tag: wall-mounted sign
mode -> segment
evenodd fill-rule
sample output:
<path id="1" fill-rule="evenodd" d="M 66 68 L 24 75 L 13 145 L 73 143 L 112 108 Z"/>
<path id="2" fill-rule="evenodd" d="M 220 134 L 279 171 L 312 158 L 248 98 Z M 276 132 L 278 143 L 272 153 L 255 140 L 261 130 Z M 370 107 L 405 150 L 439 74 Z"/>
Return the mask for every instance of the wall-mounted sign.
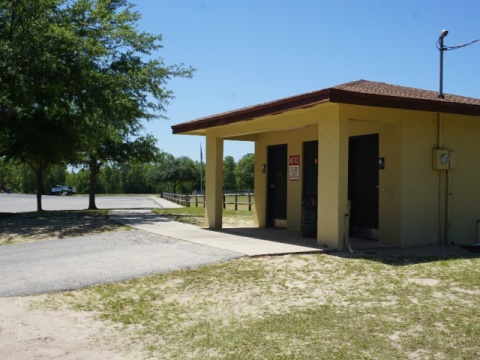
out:
<path id="1" fill-rule="evenodd" d="M 380 157 L 379 160 L 379 169 L 381 170 L 385 169 L 385 159 L 384 157 Z"/>
<path id="2" fill-rule="evenodd" d="M 300 155 L 290 155 L 289 158 L 289 180 L 294 181 L 296 181 L 300 180 Z"/>

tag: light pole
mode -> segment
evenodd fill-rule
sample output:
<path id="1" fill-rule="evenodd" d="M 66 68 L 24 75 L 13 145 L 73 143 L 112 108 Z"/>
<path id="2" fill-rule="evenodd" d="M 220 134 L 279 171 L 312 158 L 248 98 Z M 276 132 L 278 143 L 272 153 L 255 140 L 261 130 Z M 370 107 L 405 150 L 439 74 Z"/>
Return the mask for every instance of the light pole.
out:
<path id="1" fill-rule="evenodd" d="M 443 52 L 449 50 L 455 50 L 470 45 L 479 41 L 480 41 L 480 39 L 477 39 L 464 44 L 462 44 L 455 46 L 445 46 L 444 43 L 444 39 L 448 34 L 448 30 L 441 30 L 439 38 L 437 42 L 437 48 L 439 49 L 440 53 L 440 82 L 439 93 L 438 98 L 443 99 L 444 99 L 443 88 Z"/>
<path id="2" fill-rule="evenodd" d="M 446 50 L 444 46 L 444 39 L 448 34 L 448 30 L 442 30 L 438 41 L 439 45 L 438 47 L 440 52 L 440 74 L 439 89 L 439 93 L 438 98 L 444 99 L 443 90 L 443 52 Z"/>

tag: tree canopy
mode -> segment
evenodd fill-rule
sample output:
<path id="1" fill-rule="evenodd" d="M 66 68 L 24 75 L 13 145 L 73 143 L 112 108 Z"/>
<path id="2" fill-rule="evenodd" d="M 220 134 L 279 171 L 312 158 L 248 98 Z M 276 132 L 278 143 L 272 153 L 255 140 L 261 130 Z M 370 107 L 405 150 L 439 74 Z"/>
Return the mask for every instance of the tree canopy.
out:
<path id="1" fill-rule="evenodd" d="M 158 168 L 157 177 L 157 181 L 169 186 L 174 194 L 175 193 L 180 190 L 183 192 L 190 192 L 194 189 L 198 179 L 198 166 L 189 158 L 184 156 L 177 158 L 170 154 L 166 154 L 164 159 Z M 178 189 L 179 185 L 183 185 L 183 189 Z"/>
<path id="2" fill-rule="evenodd" d="M 235 173 L 237 181 L 237 188 L 241 190 L 249 190 L 254 189 L 254 154 L 250 153 L 245 155 L 239 160 L 236 168 L 235 169 Z"/>
<path id="3" fill-rule="evenodd" d="M 226 190 L 232 190 L 236 189 L 236 180 L 234 172 L 236 165 L 236 164 L 233 157 L 231 156 L 227 156 L 224 158 L 223 167 L 223 189 Z"/>
<path id="4" fill-rule="evenodd" d="M 151 160 L 158 151 L 154 138 L 142 135 L 142 121 L 161 117 L 165 106 L 174 95 L 165 86 L 172 77 L 191 77 L 193 69 L 178 65 L 166 66 L 157 53 L 161 48 L 161 36 L 138 31 L 137 26 L 140 16 L 127 0 L 0 0 L 0 131 L 0 155 L 30 164 L 38 176 L 37 207 L 41 211 L 41 194 L 43 173 L 50 165 L 63 163 L 82 164 L 90 168 L 90 208 L 95 208 L 94 197 L 96 177 L 104 164 L 114 161 Z"/>

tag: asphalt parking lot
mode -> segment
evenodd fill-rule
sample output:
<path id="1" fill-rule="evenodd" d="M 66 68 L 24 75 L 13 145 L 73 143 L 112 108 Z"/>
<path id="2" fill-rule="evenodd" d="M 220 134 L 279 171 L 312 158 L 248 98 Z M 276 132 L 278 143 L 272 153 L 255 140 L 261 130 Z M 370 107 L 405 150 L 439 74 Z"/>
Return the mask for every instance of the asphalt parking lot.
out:
<path id="1" fill-rule="evenodd" d="M 202 265 L 226 261 L 244 256 L 239 253 L 166 237 L 140 230 L 132 230 L 72 238 L 0 246 L 0 297 L 21 296 L 57 291 L 74 290 L 97 284 L 119 281 L 182 269 L 198 267 Z"/>
<path id="2" fill-rule="evenodd" d="M 147 195 L 137 195 L 127 196 L 124 195 L 120 196 L 96 196 L 96 206 L 100 209 L 122 209 L 157 208 L 162 207 Z M 14 213 L 21 212 L 29 212 L 37 210 L 36 196 L 31 194 L 14 194 L 0 193 L 0 212 Z M 88 208 L 88 195 L 62 196 L 42 195 L 42 206 L 43 210 L 82 210 Z"/>
<path id="3" fill-rule="evenodd" d="M 131 230 L 70 238 L 0 246 L 0 297 L 5 297 L 36 294 L 55 291 L 73 290 L 93 285 L 115 281 L 123 281 L 128 279 L 220 262 L 244 256 L 240 253 L 185 241 L 140 230 Z M 96 199 L 97 208 L 105 209 L 141 209 L 163 207 L 149 196 L 139 196 L 101 196 Z M 0 198 L 0 212 L 9 213 L 36 211 L 36 195 L 10 194 L 1 193 Z M 43 210 L 79 210 L 88 208 L 88 196 L 43 196 Z M 0 235 L 3 228 L 0 221 Z"/>

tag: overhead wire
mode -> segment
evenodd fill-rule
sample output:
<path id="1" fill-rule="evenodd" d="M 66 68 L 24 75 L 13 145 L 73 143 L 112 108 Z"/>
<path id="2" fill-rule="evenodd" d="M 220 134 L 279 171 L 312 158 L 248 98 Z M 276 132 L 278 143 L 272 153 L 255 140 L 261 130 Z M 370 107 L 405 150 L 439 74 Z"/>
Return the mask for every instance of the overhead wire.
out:
<path id="1" fill-rule="evenodd" d="M 445 51 L 452 50 L 454 50 L 465 47 L 480 41 L 480 39 L 477 39 L 464 44 L 460 44 L 455 46 L 445 46 L 444 44 L 443 48 L 441 48 L 440 43 L 440 39 L 436 42 L 437 49 Z"/>

